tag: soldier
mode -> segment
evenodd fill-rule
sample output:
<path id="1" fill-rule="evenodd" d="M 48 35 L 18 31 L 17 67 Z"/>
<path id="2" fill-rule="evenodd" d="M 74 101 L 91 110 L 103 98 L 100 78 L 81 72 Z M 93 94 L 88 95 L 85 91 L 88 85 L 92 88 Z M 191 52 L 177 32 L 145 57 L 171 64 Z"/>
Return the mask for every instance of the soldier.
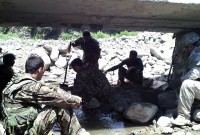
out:
<path id="1" fill-rule="evenodd" d="M 113 70 L 119 69 L 118 74 L 118 82 L 120 86 L 123 86 L 125 84 L 124 79 L 124 78 L 128 79 L 131 83 L 135 83 L 141 85 L 143 84 L 143 64 L 141 59 L 137 57 L 137 52 L 135 50 L 131 50 L 129 56 L 130 57 L 124 60 L 119 64 L 108 69 L 104 72 L 105 74 L 110 71 L 115 71 Z M 123 65 L 126 65 L 128 68 L 128 70 L 123 67 Z"/>
<path id="2" fill-rule="evenodd" d="M 0 90 L 1 94 L 4 88 L 5 88 L 7 84 L 11 79 L 14 75 L 14 70 L 13 72 L 12 66 L 13 66 L 15 62 L 15 58 L 16 59 L 14 54 L 10 53 L 6 53 L 8 54 L 4 54 L 3 57 L 3 61 L 4 62 L 0 63 Z M 0 104 L 0 119 L 2 119 L 2 107 Z M 0 103 L 2 103 L 2 96 L 0 96 Z"/>
<path id="3" fill-rule="evenodd" d="M 178 104 L 178 116 L 173 122 L 174 125 L 183 126 L 191 123 L 190 120 L 191 108 L 195 98 L 200 99 L 200 83 L 198 80 L 200 77 L 200 47 L 197 46 L 197 44 L 200 39 L 199 35 L 197 33 L 191 32 L 186 34 L 181 38 L 180 43 L 182 46 L 185 52 L 183 53 L 187 53 L 189 57 L 188 57 L 187 61 L 187 65 L 185 74 L 182 75 L 180 79 L 176 79 L 176 81 L 172 80 L 169 84 L 172 88 L 176 86 L 176 87 L 179 86 L 180 83 L 181 85 L 179 97 Z M 200 121 L 199 112 L 197 112 L 195 116 L 194 114 L 194 120 Z"/>
<path id="4" fill-rule="evenodd" d="M 67 53 L 70 53 L 71 51 L 71 46 L 75 47 L 79 47 L 80 46 L 83 51 L 83 56 L 82 60 L 83 60 L 84 67 L 89 66 L 93 66 L 98 67 L 98 60 L 100 56 L 100 53 L 101 49 L 99 47 L 99 42 L 93 38 L 91 37 L 90 32 L 86 31 L 83 32 L 83 37 L 81 37 L 76 40 L 72 42 L 71 41 L 67 48 Z"/>
<path id="5" fill-rule="evenodd" d="M 74 79 L 74 85 L 72 93 L 78 95 L 82 97 L 84 104 L 84 106 L 82 107 L 89 108 L 96 108 L 103 104 L 103 103 L 107 102 L 111 93 L 111 87 L 107 79 L 103 73 L 103 72 L 96 68 L 88 67 L 83 67 L 83 63 L 81 59 L 77 58 L 73 60 L 70 65 L 77 74 L 76 75 L 76 79 Z"/>
<path id="6" fill-rule="evenodd" d="M 6 86 L 6 85 L 11 79 L 14 74 L 14 72 L 12 68 L 13 64 L 14 66 L 15 60 L 16 59 L 14 54 L 10 53 L 6 53 L 8 54 L 4 54 L 3 57 L 3 63 L 0 64 L 0 72 L 1 76 L 0 77 L 0 83 L 1 81 L 0 86 L 0 90 L 2 91 Z"/>
<path id="7" fill-rule="evenodd" d="M 35 55 L 31 55 L 27 60 L 25 66 L 25 75 L 21 77 L 12 78 L 11 83 L 10 81 L 8 85 L 3 91 L 3 112 L 4 116 L 3 118 L 6 129 L 6 133 L 10 135 L 47 135 L 50 130 L 57 121 L 60 126 L 62 135 L 88 135 L 89 133 L 84 130 L 80 125 L 72 109 L 75 108 L 79 108 L 81 102 L 81 98 L 77 96 L 72 95 L 58 88 L 50 88 L 41 83 L 40 81 L 45 71 L 44 65 L 44 61 L 39 56 Z"/>

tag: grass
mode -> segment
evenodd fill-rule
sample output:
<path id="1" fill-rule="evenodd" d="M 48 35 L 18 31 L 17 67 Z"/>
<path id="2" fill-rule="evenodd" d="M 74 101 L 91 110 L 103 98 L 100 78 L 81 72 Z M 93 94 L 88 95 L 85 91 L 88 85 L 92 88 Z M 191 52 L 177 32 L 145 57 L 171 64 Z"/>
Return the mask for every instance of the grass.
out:
<path id="1" fill-rule="evenodd" d="M 114 37 L 118 38 L 122 36 L 137 36 L 138 34 L 138 32 L 135 32 L 123 31 L 115 33 L 111 33 L 111 34 L 100 31 L 96 31 L 98 32 L 91 32 L 91 36 L 98 39 L 99 38 L 105 38 Z M 81 37 L 82 36 L 82 32 L 78 31 L 73 31 L 75 32 L 63 33 L 61 34 L 60 38 L 63 40 L 67 40 L 74 39 L 78 37 Z"/>
<path id="2" fill-rule="evenodd" d="M 2 34 L 0 32 L 0 39 L 4 40 L 7 39 L 15 38 L 19 37 L 18 34 L 14 33 Z"/>
<path id="3" fill-rule="evenodd" d="M 122 36 L 135 36 L 139 33 L 138 32 L 128 31 L 123 31 L 112 33 L 106 33 L 102 31 L 98 31 L 96 32 L 91 32 L 91 36 L 97 39 L 100 38 L 107 38 L 114 37 L 118 38 Z M 82 36 L 82 31 L 71 30 L 66 33 L 62 32 L 60 36 L 60 39 L 64 40 L 68 40 L 75 39 Z M 22 37 L 21 37 L 19 33 L 15 32 L 16 33 L 11 33 L 3 34 L 4 29 L 2 28 L 1 27 L 0 38 L 0 39 L 4 39 L 19 38 L 24 38 Z M 43 33 L 39 31 L 39 32 L 36 33 L 36 34 L 31 38 L 35 40 L 39 39 L 43 39 L 44 37 L 44 31 Z"/>

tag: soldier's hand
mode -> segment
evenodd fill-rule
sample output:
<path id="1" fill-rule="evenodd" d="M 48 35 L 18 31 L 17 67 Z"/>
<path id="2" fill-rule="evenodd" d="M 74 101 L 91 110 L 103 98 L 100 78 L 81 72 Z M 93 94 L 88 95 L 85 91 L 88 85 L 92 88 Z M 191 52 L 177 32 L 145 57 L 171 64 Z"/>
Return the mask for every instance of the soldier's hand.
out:
<path id="1" fill-rule="evenodd" d="M 82 98 L 78 96 L 75 96 L 74 94 L 74 99 L 77 104 L 81 104 L 82 102 Z"/>
<path id="2" fill-rule="evenodd" d="M 80 108 L 81 105 L 79 104 L 74 104 L 70 106 L 74 109 L 76 109 Z"/>

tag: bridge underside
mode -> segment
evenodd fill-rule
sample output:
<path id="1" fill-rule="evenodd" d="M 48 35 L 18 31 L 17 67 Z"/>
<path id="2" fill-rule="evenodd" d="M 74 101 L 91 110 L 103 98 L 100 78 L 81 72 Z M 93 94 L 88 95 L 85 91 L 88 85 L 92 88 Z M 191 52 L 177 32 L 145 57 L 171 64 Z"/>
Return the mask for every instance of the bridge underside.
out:
<path id="1" fill-rule="evenodd" d="M 126 30 L 149 31 L 176 32 L 184 30 L 200 28 L 200 3 L 177 3 L 181 0 L 0 0 L 0 26 L 38 26 L 42 27 L 44 26 L 72 28 L 76 28 L 106 30 Z"/>

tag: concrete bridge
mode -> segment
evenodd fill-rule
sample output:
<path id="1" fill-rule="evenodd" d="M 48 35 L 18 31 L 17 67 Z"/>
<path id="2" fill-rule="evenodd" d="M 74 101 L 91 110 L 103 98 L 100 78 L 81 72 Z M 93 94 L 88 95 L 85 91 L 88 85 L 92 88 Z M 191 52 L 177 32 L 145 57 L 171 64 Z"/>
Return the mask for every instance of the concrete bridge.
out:
<path id="1" fill-rule="evenodd" d="M 176 32 L 184 30 L 200 28 L 200 0 L 0 0 L 0 26 L 11 26 L 15 25 L 20 26 L 42 26 L 61 27 L 90 28 L 102 30 L 108 29 L 111 30 L 123 30 L 156 31 Z"/>

